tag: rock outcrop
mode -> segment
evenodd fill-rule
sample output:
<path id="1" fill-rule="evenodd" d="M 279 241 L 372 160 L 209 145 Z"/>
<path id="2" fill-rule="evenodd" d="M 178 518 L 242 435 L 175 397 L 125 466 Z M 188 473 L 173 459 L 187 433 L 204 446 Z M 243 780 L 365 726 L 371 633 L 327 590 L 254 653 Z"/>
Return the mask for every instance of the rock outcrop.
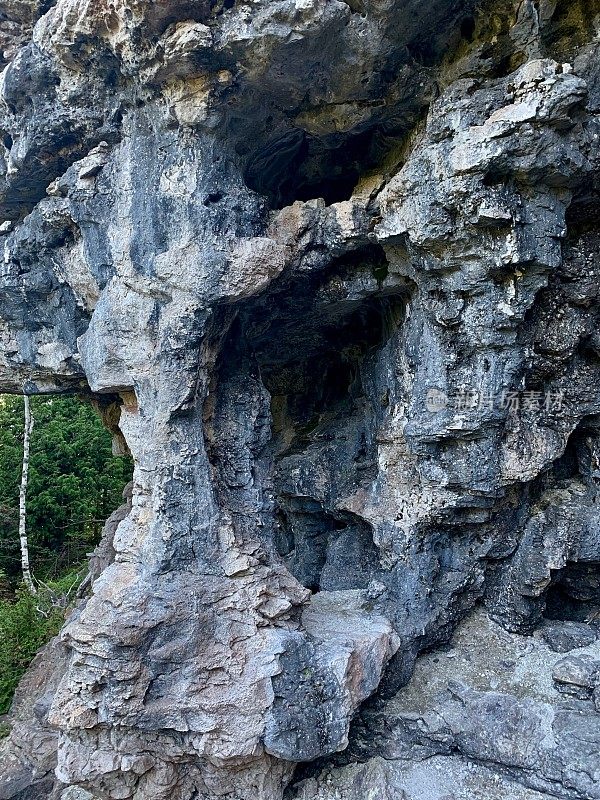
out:
<path id="1" fill-rule="evenodd" d="M 130 501 L 109 523 L 84 597 L 45 657 L 54 665 L 38 683 L 42 706 L 16 702 L 11 735 L 1 744 L 0 798 L 68 800 L 283 800 L 397 800 L 600 798 L 600 651 L 594 623 L 600 611 L 600 304 L 600 68 L 600 4 L 594 0 L 519 2 L 343 0 L 58 0 L 54 3 L 4 3 L 0 27 L 6 65 L 0 83 L 1 143 L 0 391 L 88 394 L 136 468 Z"/>
<path id="2" fill-rule="evenodd" d="M 538 800 L 545 798 L 600 798 L 600 716 L 582 693 L 565 694 L 557 690 L 562 685 L 584 683 L 599 667 L 597 644 L 592 644 L 564 657 L 552 652 L 537 633 L 527 638 L 505 632 L 479 610 L 459 625 L 452 647 L 421 657 L 409 684 L 393 699 L 364 713 L 363 726 L 368 722 L 370 756 L 364 763 L 324 770 L 317 778 L 303 780 L 291 795 L 299 800 L 362 799 L 375 790 L 374 798 L 405 798 L 409 800 L 440 800 L 445 797 Z"/>

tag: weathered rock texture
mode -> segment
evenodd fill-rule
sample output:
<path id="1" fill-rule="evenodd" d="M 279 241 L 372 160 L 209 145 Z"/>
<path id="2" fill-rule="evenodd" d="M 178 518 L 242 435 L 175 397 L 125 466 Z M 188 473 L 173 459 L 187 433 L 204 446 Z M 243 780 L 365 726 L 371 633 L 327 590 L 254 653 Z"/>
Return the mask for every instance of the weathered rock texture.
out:
<path id="1" fill-rule="evenodd" d="M 131 451 L 136 464 L 131 503 L 111 521 L 92 565 L 89 591 L 43 658 L 53 665 L 43 682 L 39 663 L 27 679 L 43 699 L 16 702 L 12 735 L 2 745 L 0 797 L 63 800 L 283 800 L 398 800 L 600 798 L 600 649 L 593 624 L 600 609 L 600 337 L 600 185 L 600 4 L 594 0 L 409 0 L 196 0 L 60 0 L 3 3 L 0 30 L 6 62 L 0 88 L 1 169 L 0 390 L 16 392 L 78 392 L 92 396 L 120 448 Z M 461 623 L 454 650 L 438 653 Z"/>

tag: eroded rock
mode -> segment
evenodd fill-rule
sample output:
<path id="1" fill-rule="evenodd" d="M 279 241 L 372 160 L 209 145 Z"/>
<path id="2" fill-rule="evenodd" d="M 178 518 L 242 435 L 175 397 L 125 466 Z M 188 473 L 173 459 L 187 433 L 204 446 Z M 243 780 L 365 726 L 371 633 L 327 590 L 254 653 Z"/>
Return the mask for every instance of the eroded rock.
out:
<path id="1" fill-rule="evenodd" d="M 281 800 L 286 786 L 318 759 L 318 771 L 288 790 L 304 798 L 414 798 L 420 780 L 426 797 L 597 798 L 598 686 L 557 668 L 561 685 L 580 686 L 586 697 L 562 697 L 551 679 L 559 657 L 535 632 L 544 619 L 545 640 L 585 665 L 598 646 L 590 627 L 600 612 L 598 277 L 598 12 L 596 2 L 484 3 L 298 0 L 229 2 L 59 0 L 34 12 L 28 4 L 8 4 L 20 27 L 0 84 L 3 155 L 1 172 L 0 389 L 13 392 L 78 391 L 92 395 L 121 452 L 131 452 L 136 465 L 130 503 L 110 521 L 104 543 L 92 560 L 90 590 L 60 636 L 61 653 L 44 695 L 44 755 L 37 768 L 30 708 L 22 757 L 13 758 L 14 736 L 4 745 L 6 799 L 35 791 L 57 798 Z M 454 649 L 439 652 L 467 616 Z M 505 631 L 473 608 L 480 602 Z"/>

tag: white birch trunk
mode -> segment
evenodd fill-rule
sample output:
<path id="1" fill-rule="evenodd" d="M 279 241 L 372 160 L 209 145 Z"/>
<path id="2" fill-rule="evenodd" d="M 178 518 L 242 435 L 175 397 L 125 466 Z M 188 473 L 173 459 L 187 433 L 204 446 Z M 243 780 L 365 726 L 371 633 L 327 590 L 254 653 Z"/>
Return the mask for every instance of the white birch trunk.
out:
<path id="1" fill-rule="evenodd" d="M 19 518 L 19 532 L 21 551 L 21 558 L 23 578 L 28 591 L 33 595 L 37 595 L 37 591 L 32 578 L 29 560 L 29 553 L 26 523 L 26 506 L 29 469 L 30 444 L 31 434 L 34 422 L 30 407 L 30 397 L 24 394 L 25 419 L 24 432 L 22 477 L 20 491 Z"/>

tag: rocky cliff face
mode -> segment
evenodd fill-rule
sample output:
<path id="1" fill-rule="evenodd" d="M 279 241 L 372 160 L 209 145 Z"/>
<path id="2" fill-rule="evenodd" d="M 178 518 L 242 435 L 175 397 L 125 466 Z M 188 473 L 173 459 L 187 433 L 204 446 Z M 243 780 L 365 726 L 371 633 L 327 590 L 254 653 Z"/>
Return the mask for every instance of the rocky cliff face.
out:
<path id="1" fill-rule="evenodd" d="M 136 464 L 132 496 L 109 524 L 85 595 L 59 638 L 37 661 L 15 701 L 12 735 L 1 745 L 0 799 L 89 800 L 293 800 L 600 799 L 600 649 L 595 622 L 600 609 L 600 220 L 600 4 L 594 0 L 442 0 L 398 2 L 391 0 L 61 0 L 50 2 L 2 2 L 1 161 L 0 390 L 16 392 L 78 392 L 92 396 L 119 446 L 132 452 Z"/>

